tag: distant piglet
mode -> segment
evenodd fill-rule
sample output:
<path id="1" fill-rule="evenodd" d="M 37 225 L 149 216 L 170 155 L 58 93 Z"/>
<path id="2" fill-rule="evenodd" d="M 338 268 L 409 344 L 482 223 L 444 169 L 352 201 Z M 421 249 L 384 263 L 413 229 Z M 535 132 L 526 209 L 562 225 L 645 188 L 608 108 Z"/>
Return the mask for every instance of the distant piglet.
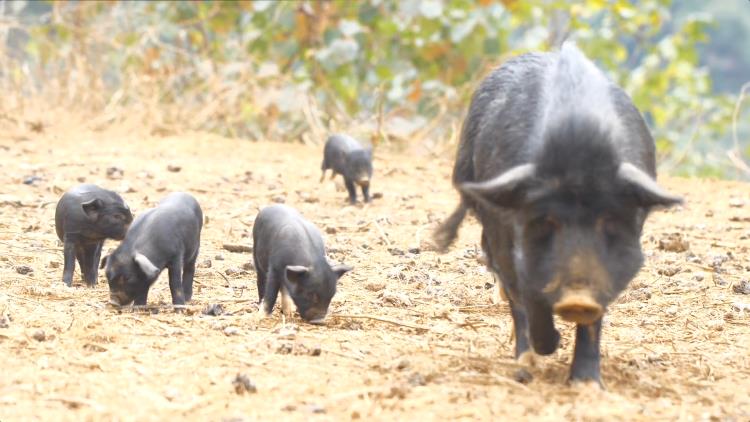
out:
<path id="1" fill-rule="evenodd" d="M 302 318 L 311 323 L 317 324 L 323 322 L 327 314 L 329 305 L 336 291 L 337 280 L 353 268 L 345 265 L 330 266 L 325 256 L 324 244 L 320 233 L 317 228 L 303 218 L 295 209 L 282 205 L 273 205 L 263 209 L 256 218 L 253 229 L 254 246 L 253 251 L 260 305 L 259 314 L 263 317 L 270 316 L 278 295 L 281 291 L 282 311 L 286 317 L 291 317 L 293 300 Z"/>
<path id="2" fill-rule="evenodd" d="M 169 270 L 169 283 L 173 305 L 183 305 L 192 298 L 192 287 L 196 261 L 198 255 L 203 218 L 202 210 L 195 198 L 186 193 L 172 193 L 162 200 L 157 207 L 146 211 L 136 219 L 120 246 L 110 255 L 103 260 L 102 267 L 106 266 L 106 275 L 109 283 L 110 301 L 113 305 L 124 306 L 133 303 L 145 306 L 149 289 L 164 268 Z"/>
<path id="3" fill-rule="evenodd" d="M 357 196 L 355 184 L 361 187 L 365 203 L 370 201 L 369 188 L 373 170 L 372 167 L 372 152 L 371 148 L 364 148 L 354 139 L 346 135 L 337 134 L 329 137 L 324 148 L 324 157 L 322 165 L 321 183 L 324 179 L 326 170 L 332 169 L 331 180 L 339 173 L 344 177 L 346 187 L 349 194 L 349 199 L 351 204 L 356 203 Z"/>
<path id="4" fill-rule="evenodd" d="M 103 189 L 93 184 L 82 184 L 64 193 L 57 205 L 55 215 L 55 222 L 57 235 L 64 245 L 63 283 L 71 287 L 76 258 L 78 261 L 84 281 L 90 287 L 97 283 L 99 263 L 103 244 L 106 239 L 122 240 L 133 218 L 130 210 L 121 197 L 115 192 Z"/>

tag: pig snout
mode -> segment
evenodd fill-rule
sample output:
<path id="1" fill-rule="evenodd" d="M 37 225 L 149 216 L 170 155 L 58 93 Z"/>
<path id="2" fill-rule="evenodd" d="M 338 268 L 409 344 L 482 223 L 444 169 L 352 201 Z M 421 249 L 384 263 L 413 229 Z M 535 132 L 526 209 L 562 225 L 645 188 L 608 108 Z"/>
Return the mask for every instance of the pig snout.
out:
<path id="1" fill-rule="evenodd" d="M 316 325 L 323 325 L 327 316 L 327 310 L 321 311 L 311 311 L 304 313 L 303 317 L 308 323 Z"/>
<path id="2" fill-rule="evenodd" d="M 110 292 L 110 304 L 118 307 L 130 305 L 133 301 L 128 295 L 121 292 Z"/>
<path id="3" fill-rule="evenodd" d="M 563 320 L 579 324 L 586 325 L 592 324 L 602 317 L 604 310 L 603 306 L 596 301 L 592 292 L 587 289 L 582 290 L 568 290 L 563 293 L 561 297 L 553 306 L 554 313 L 560 316 Z"/>
<path id="4" fill-rule="evenodd" d="M 121 241 L 124 239 L 127 232 L 130 226 L 130 224 L 126 224 L 119 228 L 116 232 L 112 237 L 115 240 Z"/>

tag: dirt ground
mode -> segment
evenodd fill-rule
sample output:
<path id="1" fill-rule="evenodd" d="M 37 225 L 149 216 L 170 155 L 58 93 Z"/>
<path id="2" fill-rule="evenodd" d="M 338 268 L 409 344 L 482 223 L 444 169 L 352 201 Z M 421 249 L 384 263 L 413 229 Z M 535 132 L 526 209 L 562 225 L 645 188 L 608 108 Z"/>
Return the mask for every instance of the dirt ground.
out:
<path id="1" fill-rule="evenodd" d="M 519 368 L 512 358 L 511 321 L 506 304 L 491 305 L 492 279 L 477 260 L 479 228 L 475 220 L 467 220 L 454 247 L 444 256 L 431 251 L 427 243 L 435 224 L 451 212 L 458 198 L 449 183 L 451 157 L 377 151 L 372 191 L 380 195 L 368 206 L 347 206 L 341 181 L 319 183 L 322 147 L 241 141 L 200 134 L 154 138 L 106 131 L 61 134 L 47 128 L 43 133 L 0 134 L 0 420 L 162 420 L 176 416 L 194 420 L 350 420 L 750 420 L 750 186 L 744 183 L 661 178 L 663 184 L 686 198 L 686 206 L 651 215 L 642 240 L 647 264 L 610 310 L 603 329 L 602 372 L 606 390 L 565 383 L 572 352 L 573 325 L 561 322 L 562 347 L 531 370 L 533 381 L 523 384 L 514 379 Z M 186 313 L 174 313 L 165 274 L 149 293 L 150 311 L 116 310 L 107 305 L 108 291 L 103 272 L 95 289 L 85 288 L 76 269 L 73 289 L 62 284 L 62 248 L 54 232 L 54 207 L 63 191 L 85 180 L 120 192 L 137 215 L 171 191 L 184 190 L 195 194 L 206 215 L 193 302 Z M 273 318 L 255 323 L 257 294 L 251 254 L 225 251 L 224 243 L 250 245 L 252 224 L 259 208 L 277 201 L 296 207 L 323 231 L 331 259 L 356 267 L 342 278 L 326 326 L 311 326 L 297 318 L 284 322 L 277 306 Z M 258 391 L 239 394 L 233 381 L 239 374 L 248 378 Z M 221 304 L 225 312 L 217 317 L 202 312 L 210 304 Z"/>

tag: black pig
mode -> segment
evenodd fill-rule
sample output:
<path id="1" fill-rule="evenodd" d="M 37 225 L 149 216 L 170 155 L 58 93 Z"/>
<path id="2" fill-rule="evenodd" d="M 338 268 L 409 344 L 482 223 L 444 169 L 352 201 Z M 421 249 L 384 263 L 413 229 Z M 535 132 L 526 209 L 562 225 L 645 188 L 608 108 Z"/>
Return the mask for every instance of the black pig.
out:
<path id="1" fill-rule="evenodd" d="M 282 311 L 287 317 L 291 316 L 292 310 L 290 299 L 294 302 L 302 318 L 311 323 L 322 323 L 326 316 L 330 302 L 335 293 L 338 279 L 353 268 L 345 265 L 331 266 L 326 259 L 323 239 L 317 228 L 301 216 L 295 209 L 282 205 L 274 205 L 264 208 L 258 215 L 253 226 L 253 253 L 256 272 L 259 298 L 259 316 L 264 317 L 270 316 L 279 293 L 281 293 Z"/>
<path id="2" fill-rule="evenodd" d="M 444 250 L 453 241 L 467 210 L 472 210 L 483 226 L 481 241 L 491 271 L 498 277 L 509 301 L 516 339 L 515 358 L 530 363 L 533 351 L 545 355 L 555 352 L 560 336 L 553 323 L 553 314 L 577 324 L 574 356 L 569 379 L 601 382 L 599 345 L 602 317 L 607 307 L 638 272 L 643 262 L 639 239 L 645 219 L 652 207 L 678 204 L 681 200 L 663 190 L 656 182 L 654 142 L 643 119 L 625 92 L 613 83 L 572 44 L 565 44 L 560 52 L 527 54 L 508 60 L 485 79 L 474 94 L 462 132 L 452 179 L 462 198 L 458 207 L 435 233 L 436 244 Z"/>
<path id="3" fill-rule="evenodd" d="M 133 218 L 132 214 L 129 208 L 118 194 L 112 191 L 104 189 L 92 184 L 83 184 L 69 190 L 62 196 L 57 205 L 55 215 L 55 222 L 57 235 L 64 245 L 63 283 L 71 287 L 76 258 L 78 261 L 84 282 L 91 287 L 97 283 L 100 257 L 103 244 L 106 239 L 122 240 Z"/>
<path id="4" fill-rule="evenodd" d="M 123 241 L 114 252 L 103 260 L 102 267 L 106 266 L 106 271 L 110 292 L 110 302 L 115 305 L 124 306 L 133 303 L 137 305 L 146 305 L 149 288 L 157 279 L 163 269 L 167 267 L 169 274 L 169 284 L 173 304 L 182 305 L 191 300 L 193 280 L 200 243 L 200 237 L 203 221 L 202 211 L 196 199 L 188 194 L 179 192 L 170 194 L 161 201 L 157 207 L 146 211 L 135 220 Z"/>
<path id="5" fill-rule="evenodd" d="M 324 148 L 324 158 L 322 164 L 322 173 L 320 181 L 324 180 L 326 170 L 332 169 L 331 180 L 339 173 L 344 177 L 345 185 L 349 195 L 350 204 L 356 203 L 357 194 L 355 185 L 361 186 L 364 202 L 370 202 L 369 188 L 372 175 L 372 148 L 364 148 L 354 139 L 346 135 L 336 134 L 329 137 Z"/>

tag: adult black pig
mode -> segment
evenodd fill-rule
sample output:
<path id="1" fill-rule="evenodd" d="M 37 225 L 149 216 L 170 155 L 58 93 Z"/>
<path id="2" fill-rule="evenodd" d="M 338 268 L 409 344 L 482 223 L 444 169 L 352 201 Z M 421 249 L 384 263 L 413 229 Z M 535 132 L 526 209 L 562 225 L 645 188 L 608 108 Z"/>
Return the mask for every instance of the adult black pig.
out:
<path id="1" fill-rule="evenodd" d="M 331 266 L 326 259 L 323 239 L 318 229 L 299 214 L 295 209 L 282 205 L 275 205 L 263 208 L 256 218 L 253 228 L 253 254 L 256 272 L 259 298 L 259 313 L 261 317 L 269 317 L 280 292 L 282 300 L 282 311 L 287 317 L 291 317 L 293 300 L 301 317 L 307 321 L 315 324 L 322 323 L 326 316 L 330 302 L 335 293 L 338 279 L 353 268 L 345 265 Z"/>
<path id="2" fill-rule="evenodd" d="M 191 300 L 193 279 L 200 243 L 200 237 L 203 221 L 202 211 L 196 199 L 187 193 L 176 192 L 170 194 L 160 201 L 157 207 L 146 211 L 135 220 L 122 242 L 114 252 L 102 261 L 109 284 L 110 294 L 110 302 L 115 305 L 124 306 L 133 303 L 145 306 L 149 289 L 164 268 L 168 268 L 170 289 L 173 304 L 182 305 Z"/>
<path id="3" fill-rule="evenodd" d="M 372 175 L 372 149 L 364 148 L 354 139 L 346 135 L 336 134 L 329 137 L 324 148 L 324 158 L 322 164 L 322 173 L 320 181 L 324 180 L 326 170 L 332 169 L 331 179 L 340 173 L 344 178 L 345 185 L 349 195 L 350 204 L 355 204 L 357 196 L 355 184 L 361 187 L 363 196 L 365 202 L 370 202 L 369 188 Z"/>
<path id="4" fill-rule="evenodd" d="M 463 127 L 452 179 L 462 199 L 457 209 L 435 232 L 436 243 L 444 250 L 453 241 L 467 210 L 472 210 L 482 224 L 481 245 L 488 259 L 488 268 L 498 276 L 510 305 L 516 340 L 515 358 L 530 363 L 534 351 L 545 356 L 556 351 L 560 336 L 553 323 L 553 314 L 577 324 L 574 356 L 569 380 L 592 380 L 600 383 L 600 332 L 604 310 L 638 272 L 643 262 L 639 239 L 646 216 L 653 207 L 677 204 L 681 200 L 663 190 L 655 181 L 654 142 L 640 114 L 625 92 L 608 80 L 573 44 L 565 44 L 560 52 L 527 54 L 508 60 L 485 79 L 474 94 Z"/>
<path id="5" fill-rule="evenodd" d="M 71 287 L 76 258 L 78 261 L 84 282 L 91 287 L 97 283 L 100 257 L 103 244 L 106 239 L 122 240 L 133 218 L 131 211 L 120 196 L 116 193 L 92 184 L 82 184 L 71 189 L 62 195 L 56 207 L 55 218 L 56 233 L 64 245 L 63 283 Z"/>

